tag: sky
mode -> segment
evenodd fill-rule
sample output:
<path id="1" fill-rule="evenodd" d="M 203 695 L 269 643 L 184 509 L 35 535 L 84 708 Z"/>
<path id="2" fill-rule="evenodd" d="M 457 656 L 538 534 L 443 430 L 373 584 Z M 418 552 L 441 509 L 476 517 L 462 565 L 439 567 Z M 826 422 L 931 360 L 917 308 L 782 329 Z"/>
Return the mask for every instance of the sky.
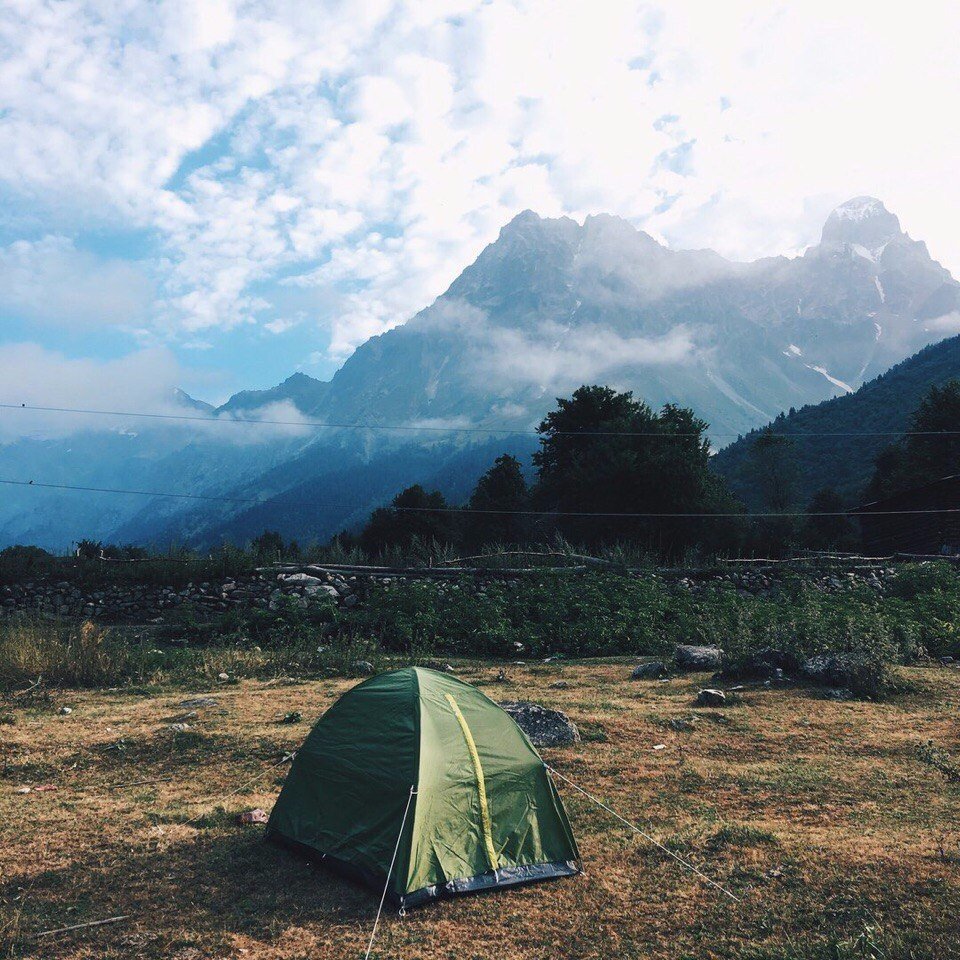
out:
<path id="1" fill-rule="evenodd" d="M 710 247 L 737 260 L 798 253 L 815 241 L 830 209 L 854 195 L 877 195 L 944 265 L 960 277 L 960 194 L 955 167 L 960 138 L 959 5 L 919 0 L 906 11 L 894 4 L 672 0 L 669 4 L 573 0 L 250 0 L 98 0 L 6 0 L 0 17 L 0 402 L 97 403 L 150 410 L 177 386 L 217 403 L 239 388 L 269 387 L 297 370 L 326 380 L 359 343 L 408 319 L 438 295 L 516 213 L 528 208 L 546 216 L 617 213 L 672 247 Z"/>

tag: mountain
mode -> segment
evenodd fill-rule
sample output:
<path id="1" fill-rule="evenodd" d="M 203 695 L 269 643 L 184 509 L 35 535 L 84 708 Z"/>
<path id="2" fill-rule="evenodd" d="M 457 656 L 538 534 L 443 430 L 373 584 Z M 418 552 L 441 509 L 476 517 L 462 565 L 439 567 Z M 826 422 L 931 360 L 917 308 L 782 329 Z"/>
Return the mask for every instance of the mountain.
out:
<path id="1" fill-rule="evenodd" d="M 592 381 L 632 390 L 653 406 L 682 402 L 708 421 L 716 444 L 761 425 L 783 411 L 855 391 L 865 380 L 947 334 L 960 316 L 960 286 L 875 198 L 856 198 L 832 211 L 819 242 L 801 256 L 734 263 L 709 250 L 672 250 L 616 216 L 544 219 L 529 210 L 516 216 L 436 301 L 402 325 L 361 345 L 328 383 L 298 373 L 270 390 L 244 391 L 209 413 L 224 424 L 208 427 L 190 423 L 157 430 L 137 421 L 114 423 L 113 432 L 88 429 L 63 440 L 23 439 L 0 449 L 8 474 L 90 485 L 178 491 L 230 501 L 199 501 L 100 496 L 23 491 L 0 507 L 0 543 L 19 539 L 54 545 L 82 536 L 131 541 L 213 543 L 279 524 L 299 538 L 328 537 L 410 482 L 439 482 L 450 496 L 461 496 L 496 453 L 530 453 L 534 426 L 559 396 Z M 230 418 L 296 419 L 298 413 L 313 421 L 370 425 L 370 430 L 229 425 Z M 196 402 L 182 394 L 175 402 L 191 411 Z"/>
<path id="2" fill-rule="evenodd" d="M 254 411 L 261 409 L 272 404 L 288 402 L 293 404 L 302 414 L 309 415 L 318 409 L 330 386 L 328 382 L 321 381 L 299 372 L 292 375 L 275 387 L 264 390 L 245 390 L 235 394 L 219 408 L 210 408 L 211 412 L 237 414 Z"/>
<path id="3" fill-rule="evenodd" d="M 774 432 L 790 437 L 797 471 L 796 505 L 803 508 L 816 491 L 827 486 L 834 486 L 850 505 L 856 504 L 873 472 L 873 462 L 880 450 L 897 439 L 896 434 L 908 429 L 911 415 L 931 388 L 960 377 L 960 337 L 954 337 L 924 349 L 861 387 L 854 393 L 795 411 L 778 418 L 769 426 Z M 750 450 L 759 433 L 754 431 L 719 452 L 712 460 L 713 468 L 728 480 L 733 488 L 752 509 L 760 507 L 751 477 Z"/>

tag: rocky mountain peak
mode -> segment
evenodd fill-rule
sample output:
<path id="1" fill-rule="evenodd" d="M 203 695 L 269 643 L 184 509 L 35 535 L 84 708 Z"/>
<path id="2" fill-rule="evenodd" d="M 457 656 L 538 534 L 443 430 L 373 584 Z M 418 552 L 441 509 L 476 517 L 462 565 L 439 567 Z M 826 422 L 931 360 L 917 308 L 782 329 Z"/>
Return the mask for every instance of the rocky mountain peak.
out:
<path id="1" fill-rule="evenodd" d="M 867 196 L 862 196 L 850 199 L 833 210 L 824 224 L 821 242 L 825 244 L 855 244 L 871 250 L 876 248 L 903 234 L 897 216 L 888 211 L 879 199 Z"/>

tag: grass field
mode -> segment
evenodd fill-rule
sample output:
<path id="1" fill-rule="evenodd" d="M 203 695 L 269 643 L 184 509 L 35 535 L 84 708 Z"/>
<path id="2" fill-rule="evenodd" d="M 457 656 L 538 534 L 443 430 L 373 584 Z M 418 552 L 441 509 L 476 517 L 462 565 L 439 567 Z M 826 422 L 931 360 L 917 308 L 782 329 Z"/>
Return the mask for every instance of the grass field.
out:
<path id="1" fill-rule="evenodd" d="M 944 958 L 960 956 L 960 788 L 951 765 L 960 754 L 960 670 L 904 668 L 911 692 L 884 703 L 827 701 L 808 689 L 748 688 L 723 710 L 692 707 L 700 676 L 656 682 L 631 681 L 626 660 L 508 667 L 508 683 L 496 684 L 493 665 L 463 661 L 458 670 L 496 699 L 531 699 L 565 710 L 581 727 L 584 743 L 543 752 L 550 764 L 608 801 L 743 899 L 737 905 L 561 784 L 587 869 L 577 878 L 434 905 L 384 922 L 373 956 L 403 958 L 750 958 Z M 29 695 L 5 701 L 0 736 L 0 940 L 4 956 L 47 958 L 361 958 L 376 910 L 376 897 L 262 842 L 263 826 L 239 826 L 235 814 L 258 806 L 270 810 L 286 768 L 268 766 L 303 739 L 311 723 L 355 680 L 246 681 L 230 686 L 73 691 L 31 700 Z M 127 921 L 38 939 L 36 932 L 124 914 Z M 191 694 L 213 696 L 218 706 L 190 711 L 180 703 Z M 277 722 L 294 709 L 304 716 L 298 725 Z M 18 794 L 18 788 L 46 784 L 58 789 Z M 562 676 L 570 689 L 549 689 Z"/>

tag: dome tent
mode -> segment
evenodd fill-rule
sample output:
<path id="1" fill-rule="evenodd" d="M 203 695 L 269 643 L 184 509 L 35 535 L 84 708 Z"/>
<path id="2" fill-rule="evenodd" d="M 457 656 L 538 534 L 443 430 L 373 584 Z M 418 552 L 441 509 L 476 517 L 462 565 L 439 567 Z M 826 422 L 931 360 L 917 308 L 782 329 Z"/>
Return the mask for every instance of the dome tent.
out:
<path id="1" fill-rule="evenodd" d="M 423 668 L 406 668 L 377 675 L 345 693 L 321 718 L 298 751 L 269 821 L 266 837 L 382 891 L 396 906 L 411 907 L 444 897 L 576 874 L 580 869 L 579 853 L 561 801 L 542 759 L 514 721 L 478 689 L 446 674 Z"/>

